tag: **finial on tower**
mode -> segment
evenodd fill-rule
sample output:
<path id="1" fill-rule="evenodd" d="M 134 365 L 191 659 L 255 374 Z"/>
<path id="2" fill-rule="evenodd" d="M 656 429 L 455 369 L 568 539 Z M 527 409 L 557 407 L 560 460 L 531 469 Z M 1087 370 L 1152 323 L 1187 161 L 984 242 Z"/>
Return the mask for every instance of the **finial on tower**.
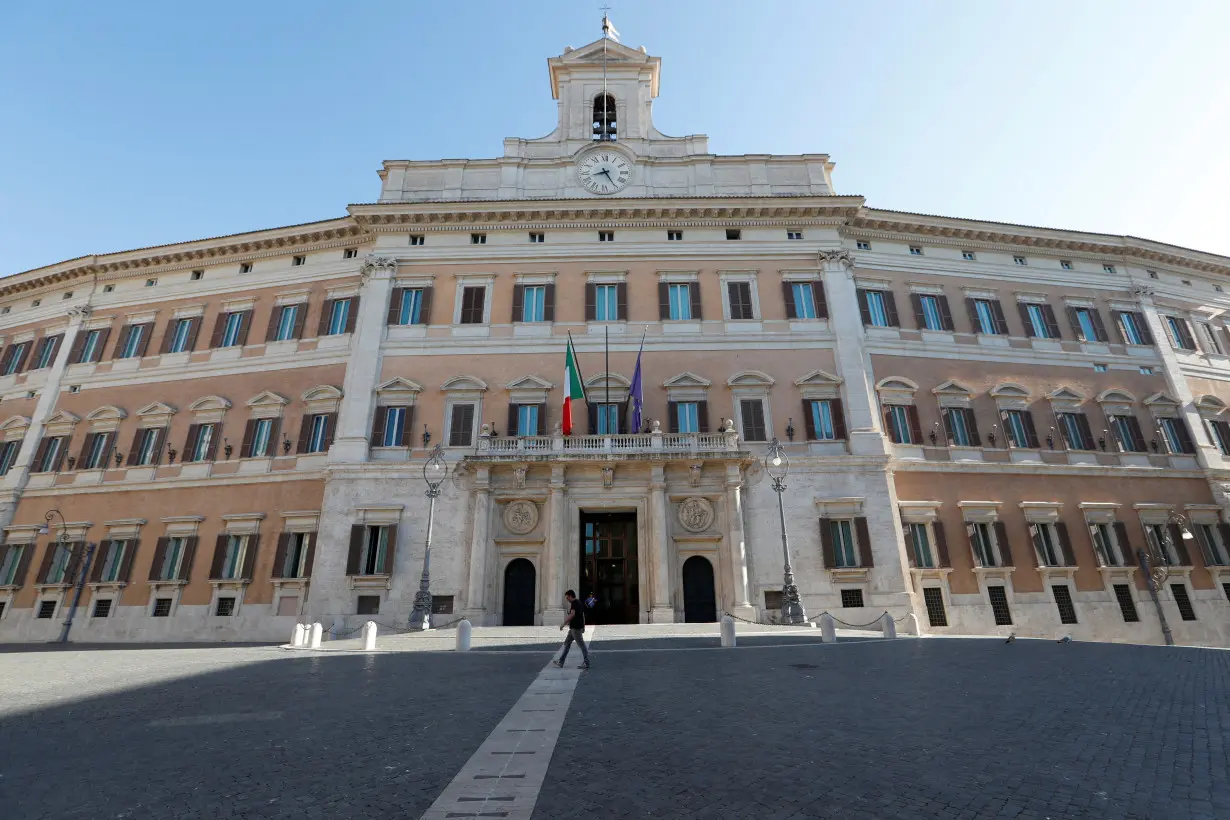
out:
<path id="1" fill-rule="evenodd" d="M 609 6 L 604 6 L 600 8 L 604 13 L 602 24 L 603 35 L 604 39 L 611 39 L 619 43 L 619 33 L 615 28 L 608 15 L 610 8 Z"/>

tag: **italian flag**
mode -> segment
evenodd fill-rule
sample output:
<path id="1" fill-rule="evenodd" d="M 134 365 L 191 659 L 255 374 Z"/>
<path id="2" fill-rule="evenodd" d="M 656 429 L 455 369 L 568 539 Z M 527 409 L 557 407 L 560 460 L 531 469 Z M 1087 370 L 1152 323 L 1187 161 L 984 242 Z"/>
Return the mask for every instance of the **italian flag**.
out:
<path id="1" fill-rule="evenodd" d="M 573 428 L 573 413 L 574 403 L 585 397 L 584 389 L 576 359 L 575 351 L 570 336 L 567 347 L 564 382 L 564 393 L 562 417 L 562 431 L 564 435 L 571 435 Z"/>

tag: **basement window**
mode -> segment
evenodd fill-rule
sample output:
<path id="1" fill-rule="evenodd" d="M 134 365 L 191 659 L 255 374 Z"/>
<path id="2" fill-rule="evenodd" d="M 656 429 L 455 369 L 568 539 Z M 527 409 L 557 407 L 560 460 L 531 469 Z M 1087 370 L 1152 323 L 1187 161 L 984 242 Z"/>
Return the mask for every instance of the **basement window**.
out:
<path id="1" fill-rule="evenodd" d="M 301 266 L 305 265 L 306 261 L 306 256 L 294 256 L 292 259 L 292 266 Z"/>
<path id="2" fill-rule="evenodd" d="M 357 249 L 353 248 L 348 248 L 343 250 L 343 259 L 352 259 L 357 257 Z"/>
<path id="3" fill-rule="evenodd" d="M 948 627 L 948 622 L 941 589 L 936 587 L 930 587 L 923 590 L 925 604 L 929 621 L 931 627 Z"/>
<path id="4" fill-rule="evenodd" d="M 1187 621 L 1193 621 L 1197 619 L 1196 615 L 1185 584 L 1179 583 L 1173 583 L 1171 587 L 1175 602 L 1179 610 L 1182 620 Z"/>
<path id="5" fill-rule="evenodd" d="M 380 596 L 360 595 L 357 601 L 357 614 L 362 615 L 375 615 L 379 613 Z"/>
<path id="6" fill-rule="evenodd" d="M 841 604 L 843 608 L 860 608 L 864 607 L 863 591 L 860 589 L 841 589 Z"/>
<path id="7" fill-rule="evenodd" d="M 726 240 L 741 240 L 741 229 L 727 229 L 725 232 Z"/>
<path id="8" fill-rule="evenodd" d="M 235 597 L 221 597 L 217 599 L 215 615 L 220 616 L 230 616 L 234 614 Z"/>
<path id="9" fill-rule="evenodd" d="M 203 279 L 204 275 L 204 270 L 193 270 L 191 276 L 191 281 L 199 281 Z"/>
<path id="10" fill-rule="evenodd" d="M 1059 584 L 1052 587 L 1061 622 L 1063 624 L 1074 624 L 1078 623 L 1069 586 L 1065 584 Z"/>
<path id="11" fill-rule="evenodd" d="M 252 272 L 253 268 L 253 263 L 241 263 L 239 269 L 239 274 L 244 274 Z"/>
<path id="12" fill-rule="evenodd" d="M 996 626 L 997 625 L 1011 625 L 1013 624 L 1007 599 L 1005 587 L 1001 586 L 989 586 L 988 593 Z"/>
<path id="13" fill-rule="evenodd" d="M 425 235 L 409 235 L 409 244 L 412 246 L 421 246 L 425 244 Z"/>
<path id="14" fill-rule="evenodd" d="M 171 612 L 172 598 L 156 598 L 152 615 L 154 617 L 169 617 Z"/>
<path id="15" fill-rule="evenodd" d="M 57 604 L 55 599 L 41 601 L 37 615 L 37 619 L 50 619 L 54 617 Z"/>
<path id="16" fill-rule="evenodd" d="M 486 244 L 487 236 L 485 233 L 472 233 L 470 236 L 471 245 L 481 245 Z"/>
<path id="17" fill-rule="evenodd" d="M 112 599 L 100 599 L 95 602 L 92 617 L 99 618 L 105 618 L 109 616 L 112 604 Z"/>
<path id="18" fill-rule="evenodd" d="M 1125 623 L 1134 623 L 1140 620 L 1131 591 L 1130 586 L 1126 584 L 1115 584 L 1114 591 Z"/>

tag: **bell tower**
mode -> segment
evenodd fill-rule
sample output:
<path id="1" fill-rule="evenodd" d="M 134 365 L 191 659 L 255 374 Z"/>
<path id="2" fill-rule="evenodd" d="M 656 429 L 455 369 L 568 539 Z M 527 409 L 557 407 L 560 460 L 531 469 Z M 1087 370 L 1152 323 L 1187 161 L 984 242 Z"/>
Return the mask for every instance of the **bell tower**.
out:
<path id="1" fill-rule="evenodd" d="M 643 47 L 639 50 L 622 45 L 608 36 L 577 49 L 567 47 L 562 55 L 548 60 L 552 95 L 558 101 L 559 121 L 554 137 L 570 143 L 600 141 L 632 142 L 660 138 L 653 126 L 651 116 L 652 102 L 659 92 L 660 58 L 648 55 Z"/>

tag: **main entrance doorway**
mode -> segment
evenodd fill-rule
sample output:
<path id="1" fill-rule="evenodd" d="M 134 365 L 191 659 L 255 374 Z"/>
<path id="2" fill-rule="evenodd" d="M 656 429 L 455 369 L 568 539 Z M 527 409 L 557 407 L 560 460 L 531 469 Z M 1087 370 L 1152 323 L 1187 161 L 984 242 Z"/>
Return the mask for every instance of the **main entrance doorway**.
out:
<path id="1" fill-rule="evenodd" d="M 536 572 L 532 562 L 524 558 L 517 558 L 510 562 L 506 568 L 504 576 L 504 598 L 502 622 L 504 626 L 528 626 L 534 624 L 535 612 Z"/>
<path id="2" fill-rule="evenodd" d="M 685 616 L 685 622 L 691 623 L 704 622 L 713 622 L 717 620 L 716 600 L 713 567 L 709 560 L 701 556 L 692 556 L 684 562 L 682 569 Z"/>
<path id="3" fill-rule="evenodd" d="M 580 555 L 580 587 L 576 591 L 584 603 L 592 594 L 597 598 L 592 607 L 585 606 L 586 622 L 597 624 L 622 624 L 639 622 L 639 603 L 636 522 L 636 513 L 582 513 L 580 523 L 581 532 Z"/>

